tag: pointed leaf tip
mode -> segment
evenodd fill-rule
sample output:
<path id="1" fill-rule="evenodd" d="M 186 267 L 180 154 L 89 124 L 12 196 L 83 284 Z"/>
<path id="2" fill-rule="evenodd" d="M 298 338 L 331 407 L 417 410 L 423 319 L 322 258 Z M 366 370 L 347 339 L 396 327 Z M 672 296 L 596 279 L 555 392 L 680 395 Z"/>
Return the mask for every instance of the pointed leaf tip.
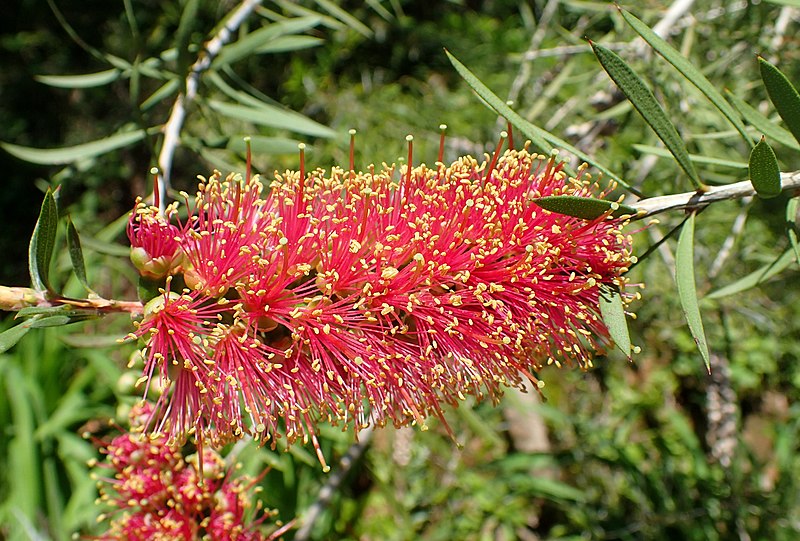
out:
<path id="1" fill-rule="evenodd" d="M 681 231 L 678 242 L 675 265 L 676 269 L 676 280 L 680 303 L 691 333 L 703 359 L 706 369 L 710 372 L 710 359 L 708 347 L 700 312 L 695 279 L 694 264 L 694 240 L 695 214 L 693 211 L 685 222 Z"/>
<path id="2" fill-rule="evenodd" d="M 54 248 L 57 230 L 58 212 L 53 190 L 47 189 L 29 246 L 28 260 L 31 279 L 34 288 L 39 291 L 51 291 L 49 280 L 49 268 Z"/>

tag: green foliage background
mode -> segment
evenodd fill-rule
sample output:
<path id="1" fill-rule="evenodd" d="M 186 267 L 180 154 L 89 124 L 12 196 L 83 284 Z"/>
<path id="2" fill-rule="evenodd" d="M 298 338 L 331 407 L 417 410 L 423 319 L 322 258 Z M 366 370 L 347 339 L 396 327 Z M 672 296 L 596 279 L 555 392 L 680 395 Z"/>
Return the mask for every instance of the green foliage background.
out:
<path id="1" fill-rule="evenodd" d="M 456 442 L 434 421 L 427 430 L 379 430 L 313 529 L 312 539 L 797 539 L 800 521 L 798 292 L 796 264 L 760 286 L 701 303 L 715 374 L 709 378 L 683 319 L 674 284 L 674 240 L 669 240 L 632 271 L 632 282 L 645 284 L 630 330 L 641 351 L 630 364 L 616 353 L 598 359 L 592 371 L 546 370 L 545 403 L 511 392 L 499 406 L 467 403 L 448 414 Z M 612 48 L 641 74 L 677 127 L 691 154 L 716 160 L 695 162 L 703 181 L 711 185 L 747 179 L 748 147 L 698 91 L 638 40 L 613 7 L 603 2 L 490 0 L 336 2 L 348 19 L 324 1 L 268 2 L 239 30 L 239 40 L 265 24 L 298 15 L 301 8 L 317 14 L 318 22 L 298 35 L 316 39 L 284 43 L 282 51 L 247 55 L 215 72 L 234 91 L 297 111 L 334 130 L 336 136 L 323 139 L 218 115 L 207 100 L 231 98 L 206 76 L 185 128 L 173 170 L 174 188 L 192 192 L 195 175 L 230 166 L 243 169 L 242 152 L 227 148 L 246 134 L 307 142 L 311 166 L 347 164 L 348 128 L 357 128 L 356 166 L 395 161 L 405 153 L 405 134 L 415 134 L 415 159 L 434 162 L 440 123 L 449 124 L 446 159 L 490 150 L 504 124 L 478 100 L 446 60 L 444 46 L 501 97 L 518 86 L 515 109 L 527 119 L 564 138 L 652 197 L 692 189 L 674 161 L 654 155 L 657 138 L 604 74 L 583 37 Z M 165 122 L 174 96 L 141 107 L 170 77 L 179 80 L 231 3 L 199 1 L 180 53 L 169 57 L 187 2 L 53 2 L 81 40 L 72 40 L 46 1 L 22 0 L 10 7 L 0 40 L 0 141 L 31 147 L 71 146 L 104 137 L 126 126 L 153 127 Z M 97 534 L 95 492 L 86 461 L 98 454 L 82 434 L 105 435 L 109 418 L 124 423 L 125 407 L 136 401 L 135 370 L 124 368 L 132 352 L 113 343 L 130 325 L 122 318 L 33 333 L 0 358 L 0 536 L 12 539 L 68 539 L 72 533 Z M 0 152 L 3 173 L 0 283 L 23 286 L 28 279 L 23 263 L 44 188 L 61 184 L 60 207 L 70 212 L 84 240 L 90 282 L 106 297 L 134 298 L 135 277 L 125 258 L 124 217 L 136 196 L 147 192 L 160 140 L 156 129 L 142 143 L 65 166 L 34 166 Z M 785 6 L 770 2 L 735 4 L 702 0 L 669 28 L 668 40 L 712 81 L 774 120 L 776 116 L 759 78 L 755 52 L 773 60 L 797 87 L 800 81 L 797 11 L 785 29 L 775 28 Z M 787 248 L 786 198 L 717 203 L 697 217 L 695 257 L 700 298 L 772 262 Z M 271 465 L 263 496 L 285 521 L 306 512 L 327 479 L 310 451 L 299 446 L 287 454 L 249 447 L 236 450 L 251 473 Z M 106 54 L 155 68 L 92 89 L 62 89 L 36 82 L 36 75 L 89 73 L 109 69 Z M 278 143 L 255 154 L 254 165 L 262 173 L 297 167 L 297 153 Z M 635 253 L 640 254 L 682 222 L 678 212 L 635 233 Z M 323 430 L 326 456 L 335 467 L 354 437 L 332 428 Z M 82 295 L 63 252 L 55 264 L 55 280 L 67 295 Z M 628 6 L 651 27 L 663 17 L 668 4 L 652 0 Z M 772 139 L 783 172 L 798 169 L 798 148 Z M 711 450 L 714 438 L 728 441 L 729 465 Z M 732 421 L 734 430 L 720 433 L 719 418 Z M 708 397 L 723 394 L 723 412 Z"/>

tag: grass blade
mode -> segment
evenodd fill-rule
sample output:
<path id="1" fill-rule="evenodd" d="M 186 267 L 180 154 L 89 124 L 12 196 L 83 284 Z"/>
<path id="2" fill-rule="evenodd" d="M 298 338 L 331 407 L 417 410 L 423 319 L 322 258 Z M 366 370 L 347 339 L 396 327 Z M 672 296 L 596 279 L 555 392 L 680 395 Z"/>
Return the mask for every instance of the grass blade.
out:
<path id="1" fill-rule="evenodd" d="M 758 58 L 761 76 L 770 99 L 795 139 L 800 143 L 800 95 L 785 75 L 775 66 L 760 56 Z"/>
<path id="2" fill-rule="evenodd" d="M 750 179 L 753 186 L 759 197 L 766 199 L 776 197 L 781 194 L 782 189 L 781 186 L 780 169 L 774 152 L 763 137 L 761 141 L 752 149 L 749 160 L 749 167 Z"/>
<path id="3" fill-rule="evenodd" d="M 677 130 L 657 101 L 652 93 L 633 69 L 628 66 L 617 54 L 608 49 L 590 41 L 591 46 L 598 60 L 603 68 L 656 134 L 676 160 L 698 190 L 705 190 L 706 186 L 701 181 L 689 157 L 688 152 Z"/>
<path id="4" fill-rule="evenodd" d="M 710 356 L 700 313 L 695 280 L 694 263 L 694 237 L 695 213 L 692 213 L 686 221 L 679 236 L 675 259 L 676 271 L 676 281 L 681 305 L 691 333 L 697 345 L 707 369 L 710 373 Z"/>
<path id="5" fill-rule="evenodd" d="M 753 141 L 751 136 L 747 134 L 745 126 L 732 106 L 727 102 L 723 96 L 707 78 L 689 61 L 639 19 L 627 11 L 620 8 L 620 12 L 624 20 L 658 53 L 706 96 L 713 105 L 719 110 L 741 135 L 744 140 L 749 146 L 753 148 Z"/>

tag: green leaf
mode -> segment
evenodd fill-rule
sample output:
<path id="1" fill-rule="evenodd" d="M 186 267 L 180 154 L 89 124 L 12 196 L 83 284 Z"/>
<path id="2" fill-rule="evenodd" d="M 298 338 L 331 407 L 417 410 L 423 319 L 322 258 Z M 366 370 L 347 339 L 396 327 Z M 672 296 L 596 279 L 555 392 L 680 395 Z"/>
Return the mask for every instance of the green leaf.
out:
<path id="1" fill-rule="evenodd" d="M 52 315 L 54 316 L 42 317 L 36 317 L 29 320 L 31 328 L 42 328 L 58 326 L 62 326 L 74 321 L 67 315 Z"/>
<path id="2" fill-rule="evenodd" d="M 749 160 L 749 170 L 751 182 L 755 190 L 760 197 L 766 199 L 778 196 L 781 192 L 781 182 L 780 171 L 775 154 L 762 135 L 761 141 L 752 149 Z"/>
<path id="3" fill-rule="evenodd" d="M 143 139 L 146 134 L 145 130 L 137 130 L 117 133 L 108 137 L 91 142 L 75 146 L 50 149 L 31 148 L 8 143 L 0 142 L 0 147 L 10 154 L 22 160 L 32 163 L 46 165 L 69 164 L 80 160 L 97 156 L 119 148 L 128 146 Z"/>
<path id="4" fill-rule="evenodd" d="M 324 43 L 322 39 L 317 37 L 301 35 L 291 35 L 277 38 L 262 46 L 257 49 L 255 53 L 262 54 L 268 54 L 281 53 L 301 50 L 318 46 Z"/>
<path id="5" fill-rule="evenodd" d="M 33 287 L 39 291 L 51 291 L 49 280 L 49 268 L 54 248 L 57 229 L 58 211 L 55 199 L 52 192 L 49 188 L 45 195 L 34 231 L 30 241 L 28 255 L 29 270 Z"/>
<path id="6" fill-rule="evenodd" d="M 687 59 L 640 20 L 626 10 L 620 8 L 620 12 L 624 20 L 657 52 L 704 94 L 709 100 L 726 118 L 737 130 L 748 145 L 753 146 L 753 141 L 751 136 L 747 134 L 745 126 L 734 109 L 710 81 Z"/>
<path id="7" fill-rule="evenodd" d="M 710 300 L 717 299 L 745 291 L 765 282 L 772 277 L 778 274 L 790 266 L 796 257 L 794 250 L 790 248 L 774 261 L 768 264 L 732 283 L 708 294 L 705 298 Z"/>
<path id="8" fill-rule="evenodd" d="M 619 349 L 630 359 L 632 347 L 624 309 L 624 305 L 619 288 L 613 285 L 600 284 L 599 306 L 602 319 L 608 330 L 611 338 Z"/>
<path id="9" fill-rule="evenodd" d="M 710 356 L 700 313 L 695 280 L 694 263 L 694 235 L 695 213 L 692 213 L 685 222 L 678 240 L 675 262 L 676 270 L 676 281 L 680 302 L 691 333 L 697 345 L 707 369 L 710 373 Z"/>
<path id="10" fill-rule="evenodd" d="M 83 286 L 90 292 L 93 292 L 88 283 L 85 267 L 80 238 L 78 233 L 71 219 L 67 217 L 67 244 L 71 262 L 76 276 Z"/>
<path id="11" fill-rule="evenodd" d="M 298 152 L 298 145 L 300 141 L 286 138 L 258 136 L 249 136 L 250 138 L 252 152 L 258 154 L 293 154 Z M 243 153 L 246 149 L 244 136 L 238 136 L 229 138 L 227 144 L 227 148 L 236 152 Z"/>
<path id="12" fill-rule="evenodd" d="M 588 163 L 608 177 L 637 195 L 641 195 L 638 191 L 623 180 L 617 175 L 587 155 L 565 141 L 534 125 L 523 118 L 513 110 L 487 87 L 465 66 L 449 52 L 445 50 L 450 61 L 456 70 L 467 83 L 490 108 L 505 118 L 524 135 L 531 141 L 533 145 L 543 152 L 549 154 L 553 147 L 563 148 L 580 159 Z"/>
<path id="13" fill-rule="evenodd" d="M 800 146 L 789 131 L 781 127 L 743 100 L 734 95 L 728 91 L 726 91 L 731 102 L 745 120 L 772 141 L 777 142 L 792 149 L 800 150 Z"/>
<path id="14" fill-rule="evenodd" d="M 285 129 L 295 132 L 317 137 L 329 138 L 335 136 L 336 132 L 327 127 L 312 120 L 298 113 L 272 105 L 264 103 L 257 107 L 251 107 L 212 100 L 207 103 L 215 111 L 227 117 L 259 125 Z"/>
<path id="15" fill-rule="evenodd" d="M 761 76 L 770 99 L 796 141 L 800 142 L 800 95 L 785 75 L 775 66 L 760 56 L 758 58 Z"/>
<path id="16" fill-rule="evenodd" d="M 122 71 L 115 68 L 95 73 L 76 75 L 38 75 L 34 77 L 37 81 L 52 87 L 76 89 L 79 88 L 88 88 L 102 86 L 110 83 L 120 78 Z"/>
<path id="17" fill-rule="evenodd" d="M 706 186 L 701 181 L 689 157 L 688 152 L 677 130 L 657 101 L 652 93 L 633 69 L 628 66 L 617 54 L 591 41 L 590 45 L 603 68 L 661 140 L 670 152 L 698 190 L 705 190 Z"/>
<path id="18" fill-rule="evenodd" d="M 31 330 L 31 321 L 25 321 L 22 323 L 12 327 L 0 333 L 0 353 L 4 353 L 12 347 L 26 334 Z"/>
<path id="19" fill-rule="evenodd" d="M 188 68 L 191 62 L 189 48 L 192 30 L 197 22 L 197 13 L 199 5 L 199 0 L 187 0 L 184 5 L 179 21 L 178 27 L 175 33 L 175 48 L 178 54 L 177 61 L 178 68 L 177 72 L 183 76 L 187 74 Z"/>
<path id="20" fill-rule="evenodd" d="M 307 17 L 299 17 L 267 25 L 246 35 L 237 41 L 224 47 L 212 64 L 213 67 L 218 67 L 226 64 L 230 64 L 258 52 L 259 48 L 263 47 L 271 41 L 288 34 L 296 34 L 317 26 L 322 20 L 318 17 L 311 16 Z"/>
<path id="21" fill-rule="evenodd" d="M 349 12 L 330 0 L 315 0 L 315 2 L 337 19 L 341 21 L 348 26 L 368 38 L 372 38 L 373 33 L 371 29 L 349 13 Z"/>
<path id="22" fill-rule="evenodd" d="M 595 198 L 564 195 L 557 196 L 549 196 L 532 199 L 531 201 L 541 208 L 553 212 L 587 220 L 593 220 L 612 210 L 611 216 L 618 217 L 625 215 L 635 216 L 637 212 L 635 208 L 624 205 L 618 203 Z"/>
<path id="23" fill-rule="evenodd" d="M 691 161 L 698 164 L 712 165 L 737 169 L 746 169 L 749 163 L 741 161 L 711 157 L 694 154 L 688 154 Z M 639 144 L 633 144 L 632 148 L 644 154 L 651 154 L 659 157 L 670 158 L 673 156 L 667 150 L 661 147 Z"/>
<path id="24" fill-rule="evenodd" d="M 169 80 L 160 87 L 141 103 L 139 107 L 142 111 L 146 111 L 159 103 L 168 97 L 177 94 L 182 82 L 176 77 Z"/>
<path id="25" fill-rule="evenodd" d="M 800 244 L 798 241 L 798 211 L 800 208 L 800 198 L 794 197 L 789 200 L 786 209 L 786 221 L 787 233 L 793 250 L 796 256 L 796 259 L 800 265 Z"/>

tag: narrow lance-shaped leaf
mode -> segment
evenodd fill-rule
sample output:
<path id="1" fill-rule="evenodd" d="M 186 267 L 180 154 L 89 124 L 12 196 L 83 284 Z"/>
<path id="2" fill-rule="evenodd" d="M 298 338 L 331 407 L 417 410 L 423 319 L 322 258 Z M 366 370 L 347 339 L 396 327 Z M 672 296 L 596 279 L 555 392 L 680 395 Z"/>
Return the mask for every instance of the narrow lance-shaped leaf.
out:
<path id="1" fill-rule="evenodd" d="M 800 151 L 800 146 L 789 131 L 783 128 L 743 100 L 726 90 L 729 99 L 733 105 L 746 121 L 772 141 Z"/>
<path id="2" fill-rule="evenodd" d="M 758 59 L 761 76 L 770 99 L 795 139 L 800 143 L 800 95 L 785 75 L 775 66 L 759 56 Z"/>
<path id="3" fill-rule="evenodd" d="M 557 213 L 587 220 L 592 220 L 597 218 L 610 211 L 612 217 L 619 217 L 625 215 L 635 215 L 637 212 L 635 208 L 620 204 L 616 202 L 593 198 L 564 195 L 558 196 L 549 196 L 532 199 L 531 201 L 538 206 L 546 210 Z"/>
<path id="4" fill-rule="evenodd" d="M 631 342 L 624 309 L 624 304 L 618 287 L 601 284 L 600 288 L 599 305 L 602 318 L 609 332 L 611 338 L 619 349 L 630 359 L 631 353 Z"/>
<path id="5" fill-rule="evenodd" d="M 10 154 L 22 160 L 32 163 L 46 165 L 69 164 L 79 160 L 93 157 L 120 148 L 130 145 L 143 139 L 146 134 L 145 129 L 127 132 L 123 132 L 95 141 L 75 146 L 50 149 L 31 148 L 8 143 L 0 142 L 0 147 Z"/>
<path id="6" fill-rule="evenodd" d="M 484 101 L 490 108 L 506 119 L 532 142 L 534 146 L 543 152 L 548 153 L 555 147 L 563 149 L 571 153 L 579 159 L 591 165 L 606 176 L 615 181 L 635 194 L 641 196 L 640 192 L 631 186 L 617 175 L 587 155 L 565 141 L 527 121 L 509 107 L 506 102 L 502 100 L 480 81 L 473 73 L 448 51 L 444 50 L 456 70 L 467 83 Z"/>
<path id="7" fill-rule="evenodd" d="M 747 133 L 744 125 L 734 109 L 710 81 L 687 59 L 639 19 L 624 9 L 619 8 L 622 17 L 648 44 L 683 75 L 708 98 L 711 103 L 717 108 L 736 129 L 748 145 L 753 146 L 753 140 Z"/>
<path id="8" fill-rule="evenodd" d="M 675 263 L 676 269 L 676 281 L 681 305 L 691 333 L 697 345 L 707 369 L 710 373 L 710 357 L 699 308 L 694 269 L 694 235 L 695 213 L 692 213 L 683 225 L 678 241 Z"/>
<path id="9" fill-rule="evenodd" d="M 706 187 L 701 181 L 691 161 L 687 150 L 677 130 L 657 101 L 652 93 L 633 69 L 616 54 L 608 49 L 590 41 L 591 46 L 599 62 L 614 82 L 653 130 L 669 151 L 675 158 L 678 164 L 684 171 L 697 189 L 705 191 Z"/>
<path id="10" fill-rule="evenodd" d="M 74 89 L 83 88 L 91 88 L 105 85 L 117 80 L 121 76 L 122 71 L 113 67 L 112 69 L 94 73 L 75 75 L 38 75 L 34 78 L 39 82 L 53 87 Z"/>
<path id="11" fill-rule="evenodd" d="M 13 326 L 0 334 L 0 353 L 4 353 L 12 347 L 28 333 L 32 327 L 32 321 L 28 320 L 18 325 Z"/>
<path id="12" fill-rule="evenodd" d="M 255 108 L 212 100 L 208 103 L 215 111 L 227 117 L 272 127 L 283 128 L 294 132 L 312 136 L 329 138 L 335 136 L 336 132 L 327 127 L 312 120 L 296 112 L 264 103 Z"/>
<path id="13" fill-rule="evenodd" d="M 772 262 L 763 266 L 757 270 L 730 284 L 712 292 L 704 297 L 708 300 L 717 299 L 739 293 L 745 291 L 765 282 L 772 277 L 783 271 L 795 260 L 795 254 L 793 249 L 788 249 L 780 256 Z"/>
<path id="14" fill-rule="evenodd" d="M 80 238 L 72 220 L 67 218 L 67 244 L 71 262 L 76 276 L 81 283 L 89 292 L 93 292 L 88 283 L 85 267 Z"/>
<path id="15" fill-rule="evenodd" d="M 781 184 L 780 171 L 775 154 L 762 135 L 761 141 L 752 149 L 749 159 L 749 170 L 751 182 L 755 190 L 759 196 L 766 199 L 778 196 L 781 192 Z"/>
<path id="16" fill-rule="evenodd" d="M 39 291 L 51 291 L 49 280 L 49 267 L 54 248 L 57 230 L 58 212 L 56 202 L 52 192 L 49 188 L 45 195 L 37 222 L 29 245 L 28 260 L 31 279 L 34 288 Z"/>

